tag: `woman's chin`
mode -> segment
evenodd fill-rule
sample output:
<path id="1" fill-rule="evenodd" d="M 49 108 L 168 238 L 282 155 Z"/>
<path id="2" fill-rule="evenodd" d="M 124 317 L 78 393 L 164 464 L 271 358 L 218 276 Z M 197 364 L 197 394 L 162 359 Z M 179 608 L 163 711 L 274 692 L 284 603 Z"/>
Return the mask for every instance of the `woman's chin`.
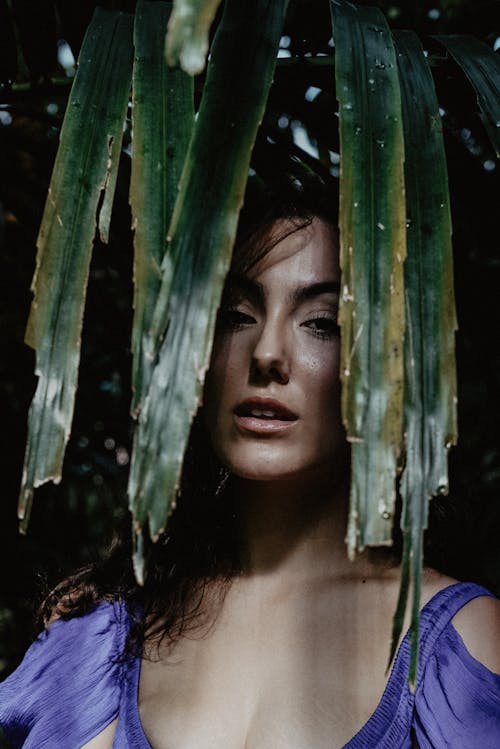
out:
<path id="1" fill-rule="evenodd" d="M 285 481 L 291 479 L 296 479 L 301 476 L 308 476 L 312 477 L 316 472 L 323 472 L 324 465 L 319 465 L 313 461 L 298 460 L 296 461 L 290 460 L 290 455 L 282 459 L 265 457 L 256 455 L 251 459 L 224 459 L 223 461 L 232 474 L 237 477 L 244 480 L 260 482 L 268 482 Z M 331 464 L 331 460 L 327 462 Z"/>
<path id="2" fill-rule="evenodd" d="M 293 474 L 286 473 L 275 469 L 259 469 L 258 467 L 246 468 L 235 467 L 230 469 L 232 474 L 238 478 L 249 481 L 264 482 L 278 481 L 292 476 Z"/>
<path id="3" fill-rule="evenodd" d="M 242 479 L 257 481 L 273 481 L 294 474 L 296 460 L 291 460 L 290 448 L 284 449 L 281 445 L 261 444 L 232 444 L 226 445 L 216 445 L 214 449 L 219 459 L 229 470 L 232 474 Z"/>
<path id="4" fill-rule="evenodd" d="M 346 455 L 348 455 L 347 443 L 323 445 L 308 444 L 292 445 L 286 440 L 262 442 L 251 444 L 234 443 L 214 445 L 214 450 L 221 463 L 223 463 L 234 476 L 250 481 L 267 482 L 285 481 L 302 477 L 312 480 L 324 478 L 326 474 L 345 470 L 347 465 Z"/>

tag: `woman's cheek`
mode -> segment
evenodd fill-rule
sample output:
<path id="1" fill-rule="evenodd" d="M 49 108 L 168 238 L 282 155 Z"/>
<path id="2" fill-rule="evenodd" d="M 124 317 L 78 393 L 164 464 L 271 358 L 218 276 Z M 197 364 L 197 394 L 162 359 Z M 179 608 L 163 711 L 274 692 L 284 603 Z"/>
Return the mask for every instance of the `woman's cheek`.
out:
<path id="1" fill-rule="evenodd" d="M 340 346 L 338 340 L 328 341 L 324 341 L 318 340 L 319 345 L 314 345 L 302 351 L 298 358 L 302 369 L 309 370 L 310 374 L 318 377 L 322 380 L 331 381 L 339 378 L 340 368 Z"/>

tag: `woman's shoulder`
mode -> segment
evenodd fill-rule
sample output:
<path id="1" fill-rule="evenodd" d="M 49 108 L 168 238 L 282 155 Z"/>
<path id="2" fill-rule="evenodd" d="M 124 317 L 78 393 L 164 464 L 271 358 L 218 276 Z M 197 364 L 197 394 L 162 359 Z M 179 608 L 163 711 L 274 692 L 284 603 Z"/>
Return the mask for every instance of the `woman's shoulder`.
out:
<path id="1" fill-rule="evenodd" d="M 492 749 L 500 746 L 500 679 L 498 653 L 498 644 L 500 636 L 500 603 L 488 590 L 474 583 L 460 582 L 428 572 L 423 597 L 428 599 L 422 611 L 420 645 L 421 667 L 415 697 L 416 718 L 414 728 L 419 745 L 455 749 L 468 749 L 472 746 L 480 746 L 484 749 Z"/>
<path id="2" fill-rule="evenodd" d="M 494 597 L 482 595 L 471 600 L 457 612 L 452 621 L 453 626 L 460 636 L 469 653 L 479 662 L 495 673 L 500 674 L 500 600 Z"/>
<path id="3" fill-rule="evenodd" d="M 44 662 L 46 667 L 53 663 L 59 673 L 66 670 L 76 674 L 76 669 L 97 664 L 118 662 L 122 658 L 127 635 L 130 628 L 130 616 L 126 605 L 122 600 L 109 601 L 103 600 L 95 604 L 86 611 L 80 614 L 55 618 L 36 639 L 29 648 L 20 666 L 21 670 L 37 662 Z M 63 653 L 65 657 L 64 663 L 58 660 Z"/>
<path id="4" fill-rule="evenodd" d="M 125 604 L 120 601 L 109 602 L 101 601 L 84 615 L 57 619 L 32 643 L 20 665 L 0 686 L 0 724 L 13 744 L 40 748 L 63 749 L 71 739 L 71 745 L 81 746 L 114 718 L 118 711 L 126 639 L 130 626 L 130 617 Z"/>
<path id="5" fill-rule="evenodd" d="M 469 582 L 461 582 L 431 569 L 426 569 L 423 578 L 423 602 L 431 611 L 431 622 L 440 616 L 445 629 L 451 625 L 459 635 L 464 646 L 475 659 L 493 672 L 500 673 L 500 600 L 490 591 L 478 584 Z"/>

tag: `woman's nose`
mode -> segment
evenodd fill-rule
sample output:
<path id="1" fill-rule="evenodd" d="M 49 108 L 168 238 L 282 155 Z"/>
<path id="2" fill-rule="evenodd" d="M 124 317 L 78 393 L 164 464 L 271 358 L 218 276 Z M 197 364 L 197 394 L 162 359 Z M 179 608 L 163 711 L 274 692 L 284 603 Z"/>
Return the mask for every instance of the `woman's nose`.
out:
<path id="1" fill-rule="evenodd" d="M 251 377 L 253 381 L 266 381 L 273 380 L 281 384 L 285 384 L 289 381 L 290 369 L 289 355 L 287 350 L 286 333 L 279 325 L 271 321 L 266 321 L 254 348 L 251 365 Z"/>

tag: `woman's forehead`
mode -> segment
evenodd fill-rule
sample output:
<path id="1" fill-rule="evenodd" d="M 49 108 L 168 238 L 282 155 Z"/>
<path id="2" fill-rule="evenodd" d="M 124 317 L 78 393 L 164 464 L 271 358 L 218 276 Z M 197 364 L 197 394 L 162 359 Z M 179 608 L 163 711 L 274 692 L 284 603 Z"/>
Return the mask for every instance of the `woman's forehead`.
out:
<path id="1" fill-rule="evenodd" d="M 253 264 L 246 274 L 250 278 L 258 280 L 264 277 L 276 276 L 285 279 L 288 275 L 295 276 L 304 281 L 316 279 L 320 277 L 337 278 L 339 274 L 339 259 L 337 234 L 333 226 L 321 218 L 313 217 L 309 223 L 296 229 L 278 241 Z"/>

